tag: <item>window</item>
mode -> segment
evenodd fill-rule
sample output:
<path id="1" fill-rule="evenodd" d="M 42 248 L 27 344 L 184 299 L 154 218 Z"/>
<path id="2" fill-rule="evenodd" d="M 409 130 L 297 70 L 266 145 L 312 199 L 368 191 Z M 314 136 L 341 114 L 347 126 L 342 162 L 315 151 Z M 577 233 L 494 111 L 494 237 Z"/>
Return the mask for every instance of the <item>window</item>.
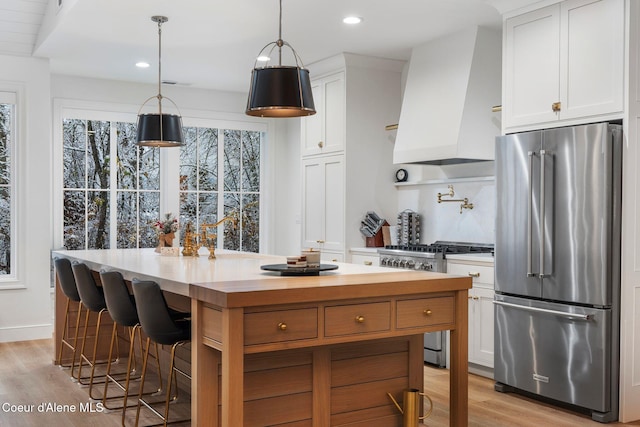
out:
<path id="1" fill-rule="evenodd" d="M 209 229 L 209 234 L 216 234 L 216 248 L 258 252 L 262 243 L 260 239 L 262 152 L 268 127 L 264 124 L 239 120 L 218 120 L 195 118 L 184 126 L 185 144 L 179 149 L 162 149 L 136 146 L 135 115 L 127 112 L 112 112 L 102 109 L 105 105 L 94 104 L 93 109 L 85 109 L 86 104 L 64 105 L 57 103 L 57 114 L 60 118 L 55 130 L 61 147 L 54 155 L 62 170 L 55 178 L 59 196 L 54 199 L 54 208 L 57 213 L 55 245 L 71 249 L 149 248 L 158 245 L 158 238 L 153 223 L 169 212 L 179 218 L 181 232 L 189 221 L 197 233 L 202 224 L 212 224 L 229 215 L 234 219 L 235 227 L 227 221 L 216 230 Z"/>
<path id="2" fill-rule="evenodd" d="M 135 142 L 135 124 L 95 120 L 65 119 L 63 125 L 63 236 L 64 246 L 68 249 L 97 249 L 151 247 L 156 245 L 156 236 L 150 224 L 159 217 L 159 158 L 157 150 L 138 147 Z"/>
<path id="3" fill-rule="evenodd" d="M 14 235 L 15 235 L 14 218 L 12 203 L 12 196 L 14 193 L 13 166 L 13 154 L 15 150 L 16 107 L 16 97 L 14 93 L 0 92 L 0 276 L 13 276 L 12 266 L 13 262 L 15 242 Z"/>
<path id="4" fill-rule="evenodd" d="M 256 131 L 185 127 L 185 145 L 181 147 L 180 162 L 180 221 L 183 225 L 190 221 L 195 230 L 199 230 L 201 225 L 215 223 L 225 217 L 230 217 L 234 219 L 233 225 L 225 222 L 223 233 L 217 232 L 217 246 L 226 249 L 259 252 L 260 210 L 260 155 L 263 133 Z M 220 171 L 222 171 L 222 189 L 219 182 Z"/>

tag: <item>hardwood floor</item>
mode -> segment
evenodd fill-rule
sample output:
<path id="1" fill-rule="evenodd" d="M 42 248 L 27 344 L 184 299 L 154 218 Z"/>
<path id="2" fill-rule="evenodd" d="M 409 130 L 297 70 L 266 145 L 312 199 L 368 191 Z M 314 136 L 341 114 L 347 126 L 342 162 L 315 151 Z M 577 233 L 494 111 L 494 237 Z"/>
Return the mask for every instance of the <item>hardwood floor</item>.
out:
<path id="1" fill-rule="evenodd" d="M 120 412 L 90 412 L 86 410 L 91 402 L 86 389 L 71 381 L 68 371 L 53 365 L 53 345 L 51 339 L 10 343 L 0 343 L 0 426 L 14 427 L 46 425 L 51 426 L 85 426 L 108 427 L 120 425 Z M 469 375 L 469 426 L 533 426 L 602 426 L 586 416 L 540 403 L 518 395 L 498 393 L 493 390 L 493 381 L 476 375 Z M 434 401 L 433 413 L 425 422 L 426 426 L 448 426 L 449 375 L 447 370 L 425 367 L 425 391 Z M 39 412 L 39 409 L 52 409 L 53 404 L 64 405 L 60 412 Z M 133 425 L 135 410 L 129 409 L 126 425 Z M 640 426 L 640 422 L 628 424 L 612 423 L 607 425 L 633 425 Z M 145 418 L 145 420 L 156 422 L 155 418 Z M 33 410 L 20 413 L 20 409 Z M 180 405 L 189 405 L 187 400 Z M 95 402 L 90 408 L 96 409 Z M 70 411 L 75 406 L 75 412 Z"/>
<path id="2" fill-rule="evenodd" d="M 535 427 L 546 426 L 561 427 L 590 426 L 595 427 L 604 425 L 591 420 L 589 416 L 580 414 L 552 406 L 512 393 L 501 393 L 494 391 L 494 381 L 484 377 L 469 374 L 469 427 L 487 426 L 498 427 Z M 448 370 L 429 367 L 425 366 L 425 391 L 434 402 L 434 411 L 425 421 L 425 425 L 431 427 L 448 425 L 449 374 Z M 612 426 L 630 425 L 640 426 L 640 422 L 632 423 L 610 423 L 605 425 Z"/>
<path id="3" fill-rule="evenodd" d="M 121 425 L 121 410 L 101 411 L 97 403 L 89 398 L 88 387 L 80 385 L 72 380 L 67 369 L 61 368 L 53 364 L 54 354 L 52 339 L 9 343 L 0 343 L 0 427 L 65 426 L 81 426 L 112 427 Z M 180 404 L 172 406 L 172 412 L 179 416 L 188 415 L 190 402 L 187 395 Z M 144 408 L 141 412 L 141 425 L 156 424 L 160 420 Z M 127 411 L 127 426 L 134 425 L 135 406 Z M 185 426 L 190 423 L 172 424 Z M 111 387 L 114 394 L 117 387 Z M 98 387 L 100 394 L 103 387 Z"/>

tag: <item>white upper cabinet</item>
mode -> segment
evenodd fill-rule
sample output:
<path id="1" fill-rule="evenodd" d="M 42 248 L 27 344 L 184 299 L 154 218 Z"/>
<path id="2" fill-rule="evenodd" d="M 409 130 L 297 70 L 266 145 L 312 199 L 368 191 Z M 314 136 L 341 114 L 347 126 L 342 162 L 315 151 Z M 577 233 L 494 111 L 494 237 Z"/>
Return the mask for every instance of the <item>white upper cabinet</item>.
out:
<path id="1" fill-rule="evenodd" d="M 507 19 L 505 23 L 504 34 L 505 38 L 503 108 L 505 132 L 609 119 L 621 118 L 623 109 L 624 71 L 624 0 L 568 0 L 563 2 Z"/>
<path id="2" fill-rule="evenodd" d="M 312 89 L 317 114 L 305 117 L 301 120 L 302 136 L 302 156 L 336 152 L 344 150 L 345 132 L 345 86 L 344 71 L 326 77 L 312 80 Z"/>

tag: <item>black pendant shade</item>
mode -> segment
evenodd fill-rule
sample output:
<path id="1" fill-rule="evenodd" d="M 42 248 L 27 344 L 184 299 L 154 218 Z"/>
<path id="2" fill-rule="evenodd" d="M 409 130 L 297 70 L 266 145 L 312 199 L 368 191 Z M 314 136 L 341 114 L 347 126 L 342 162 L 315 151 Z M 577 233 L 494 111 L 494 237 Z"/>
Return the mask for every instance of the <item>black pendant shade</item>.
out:
<path id="1" fill-rule="evenodd" d="M 182 119 L 179 115 L 169 114 L 141 114 L 138 116 L 137 135 L 138 146 L 165 147 L 173 147 L 183 145 Z"/>
<path id="2" fill-rule="evenodd" d="M 170 99 L 162 96 L 161 91 L 162 80 L 161 75 L 161 33 L 161 25 L 169 20 L 166 16 L 152 16 L 151 20 L 157 23 L 158 29 L 158 94 L 147 99 L 143 104 L 138 112 L 137 135 L 137 145 L 149 147 L 178 147 L 184 144 L 184 138 L 182 128 L 182 119 L 180 115 L 163 113 L 163 107 L 162 103 L 164 99 L 170 101 L 177 110 L 177 105 Z M 140 112 L 148 102 L 153 99 L 157 99 L 158 103 L 158 113 L 142 114 Z"/>
<path id="3" fill-rule="evenodd" d="M 251 76 L 251 81 L 247 103 L 246 114 L 251 116 L 279 118 L 308 116 L 316 113 L 308 70 L 303 67 L 301 59 L 291 45 L 282 39 L 282 0 L 279 0 L 279 31 L 277 40 L 266 45 L 260 52 L 256 60 L 256 64 L 263 58 L 270 62 L 271 55 L 276 49 L 278 57 L 278 65 L 258 67 L 254 64 Z M 291 50 L 296 66 L 282 66 L 282 49 L 285 45 Z"/>
<path id="4" fill-rule="evenodd" d="M 276 67 L 255 68 L 252 72 L 251 84 L 246 112 L 247 115 L 265 117 L 296 117 L 316 114 L 308 69 L 290 66 L 280 66 Z"/>

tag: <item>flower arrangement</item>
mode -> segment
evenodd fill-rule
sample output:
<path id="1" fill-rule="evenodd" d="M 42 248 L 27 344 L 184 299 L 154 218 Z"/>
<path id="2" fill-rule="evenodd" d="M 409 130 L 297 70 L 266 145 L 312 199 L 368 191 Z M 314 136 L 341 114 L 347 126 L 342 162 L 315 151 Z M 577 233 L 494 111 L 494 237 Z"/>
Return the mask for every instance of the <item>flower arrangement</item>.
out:
<path id="1" fill-rule="evenodd" d="M 179 229 L 178 223 L 178 219 L 176 218 L 170 213 L 165 214 L 164 219 L 158 220 L 154 222 L 153 226 L 157 231 L 158 233 L 162 233 L 167 234 L 174 233 Z"/>

